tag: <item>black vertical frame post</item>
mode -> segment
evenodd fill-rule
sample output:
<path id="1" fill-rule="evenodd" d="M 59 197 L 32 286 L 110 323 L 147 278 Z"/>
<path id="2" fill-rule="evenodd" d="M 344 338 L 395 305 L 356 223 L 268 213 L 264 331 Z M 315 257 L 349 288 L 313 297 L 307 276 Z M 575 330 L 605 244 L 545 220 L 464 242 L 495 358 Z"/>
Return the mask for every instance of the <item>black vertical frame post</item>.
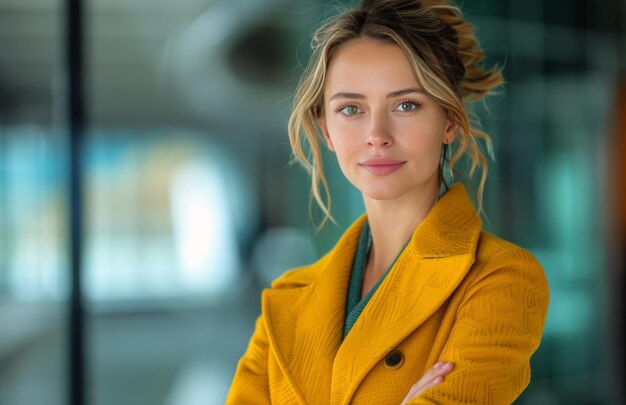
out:
<path id="1" fill-rule="evenodd" d="M 69 213 L 71 290 L 69 304 L 69 340 L 69 405 L 86 405 L 85 350 L 85 343 L 84 310 L 81 278 L 82 266 L 83 213 L 82 192 L 82 143 L 85 124 L 84 114 L 83 73 L 83 20 L 81 0 L 66 0 L 66 13 L 65 17 L 66 37 L 66 80 L 67 113 L 69 136 Z"/>

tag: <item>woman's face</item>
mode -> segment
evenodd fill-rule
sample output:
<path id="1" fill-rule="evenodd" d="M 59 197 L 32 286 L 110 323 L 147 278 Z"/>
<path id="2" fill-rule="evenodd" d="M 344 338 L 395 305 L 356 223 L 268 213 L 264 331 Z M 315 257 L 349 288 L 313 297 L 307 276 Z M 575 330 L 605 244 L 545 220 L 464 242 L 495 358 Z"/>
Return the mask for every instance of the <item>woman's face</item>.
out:
<path id="1" fill-rule="evenodd" d="M 442 143 L 452 141 L 456 135 L 457 126 L 451 122 L 436 102 L 426 94 L 417 81 L 408 58 L 398 45 L 368 39 L 351 40 L 338 49 L 329 63 L 324 91 L 324 113 L 318 121 L 330 149 L 335 152 L 342 171 L 348 180 L 363 193 L 364 197 L 379 200 L 389 200 L 438 190 L 438 169 Z"/>

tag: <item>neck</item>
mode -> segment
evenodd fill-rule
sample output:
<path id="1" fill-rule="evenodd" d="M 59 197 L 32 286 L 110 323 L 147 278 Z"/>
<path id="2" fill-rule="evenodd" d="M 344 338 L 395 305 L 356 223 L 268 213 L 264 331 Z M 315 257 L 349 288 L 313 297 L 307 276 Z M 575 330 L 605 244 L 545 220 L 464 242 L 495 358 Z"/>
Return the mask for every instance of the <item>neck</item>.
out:
<path id="1" fill-rule="evenodd" d="M 426 217 L 438 199 L 439 193 L 439 183 L 437 182 L 414 192 L 399 199 L 389 200 L 375 200 L 364 198 L 368 221 L 372 239 L 372 244 L 368 261 L 368 266 L 376 273 L 384 272 L 391 263 L 419 225 Z"/>

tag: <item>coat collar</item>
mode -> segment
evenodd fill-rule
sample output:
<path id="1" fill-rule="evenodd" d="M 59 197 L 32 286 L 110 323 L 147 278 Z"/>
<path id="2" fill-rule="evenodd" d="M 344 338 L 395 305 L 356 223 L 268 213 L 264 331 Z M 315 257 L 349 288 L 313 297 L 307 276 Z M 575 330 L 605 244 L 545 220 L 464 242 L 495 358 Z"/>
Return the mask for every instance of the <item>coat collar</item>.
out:
<path id="1" fill-rule="evenodd" d="M 415 230 L 410 245 L 416 257 L 421 258 L 437 258 L 454 256 L 466 254 L 474 254 L 478 238 L 482 225 L 480 218 L 478 217 L 463 185 L 456 183 L 449 191 L 443 195 L 424 220 Z"/>
<path id="2" fill-rule="evenodd" d="M 345 340 L 341 342 L 345 312 L 345 305 L 351 269 L 361 230 L 367 216 L 363 215 L 352 224 L 329 253 L 313 265 L 290 272 L 272 284 L 273 289 L 263 291 L 262 304 L 269 338 L 278 362 L 300 403 L 321 403 L 348 404 L 359 384 L 372 367 L 439 308 L 464 278 L 474 260 L 481 224 L 463 186 L 456 183 L 435 205 L 413 234 L 410 243 L 366 306 Z"/>

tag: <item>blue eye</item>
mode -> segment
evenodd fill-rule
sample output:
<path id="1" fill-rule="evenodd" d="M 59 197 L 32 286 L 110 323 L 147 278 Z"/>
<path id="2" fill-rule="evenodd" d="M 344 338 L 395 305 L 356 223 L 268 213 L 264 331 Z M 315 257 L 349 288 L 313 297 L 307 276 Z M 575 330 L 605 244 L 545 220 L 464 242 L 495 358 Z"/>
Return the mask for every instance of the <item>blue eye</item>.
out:
<path id="1" fill-rule="evenodd" d="M 409 112 L 419 107 L 416 103 L 410 101 L 406 101 L 401 103 L 396 107 L 396 110 L 403 112 Z"/>

